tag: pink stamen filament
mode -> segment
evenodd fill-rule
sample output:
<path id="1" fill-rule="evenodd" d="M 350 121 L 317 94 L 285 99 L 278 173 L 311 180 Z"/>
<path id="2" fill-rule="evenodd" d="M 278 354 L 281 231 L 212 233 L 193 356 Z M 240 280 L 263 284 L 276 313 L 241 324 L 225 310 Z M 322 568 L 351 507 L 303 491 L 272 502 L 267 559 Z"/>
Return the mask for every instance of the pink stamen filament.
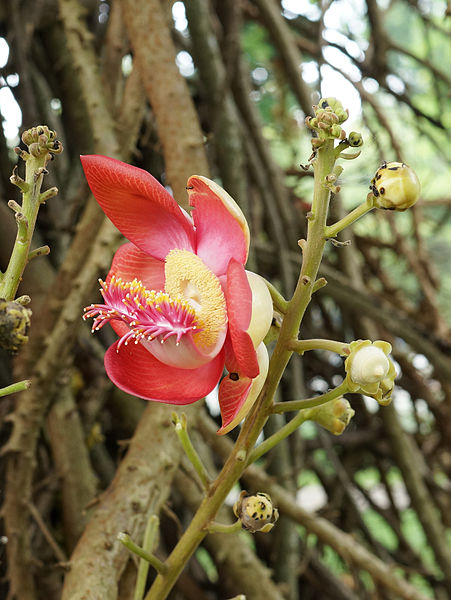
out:
<path id="1" fill-rule="evenodd" d="M 117 348 L 118 351 L 122 344 L 126 345 L 132 340 L 137 344 L 141 340 L 151 341 L 159 337 L 162 344 L 171 337 L 176 335 L 176 345 L 178 345 L 183 336 L 201 331 L 194 311 L 190 305 L 183 300 L 171 298 L 168 294 L 146 289 L 140 281 L 125 282 L 113 276 L 108 284 L 101 281 L 101 292 L 106 304 L 93 304 L 85 308 L 84 319 L 93 318 L 92 332 L 100 330 L 107 323 L 114 320 L 123 321 L 131 329 L 120 338 Z"/>

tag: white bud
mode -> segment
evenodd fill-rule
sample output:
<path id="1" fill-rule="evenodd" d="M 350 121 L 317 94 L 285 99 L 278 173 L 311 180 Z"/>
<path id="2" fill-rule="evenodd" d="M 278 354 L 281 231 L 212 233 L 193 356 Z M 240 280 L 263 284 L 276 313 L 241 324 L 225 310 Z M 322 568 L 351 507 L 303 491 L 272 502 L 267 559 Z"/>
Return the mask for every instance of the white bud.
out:
<path id="1" fill-rule="evenodd" d="M 390 366 L 389 360 L 385 353 L 380 348 L 373 346 L 366 346 L 357 351 L 353 357 L 351 366 L 350 375 L 352 381 L 360 385 L 364 385 L 372 383 L 376 383 L 382 381 L 388 373 Z"/>

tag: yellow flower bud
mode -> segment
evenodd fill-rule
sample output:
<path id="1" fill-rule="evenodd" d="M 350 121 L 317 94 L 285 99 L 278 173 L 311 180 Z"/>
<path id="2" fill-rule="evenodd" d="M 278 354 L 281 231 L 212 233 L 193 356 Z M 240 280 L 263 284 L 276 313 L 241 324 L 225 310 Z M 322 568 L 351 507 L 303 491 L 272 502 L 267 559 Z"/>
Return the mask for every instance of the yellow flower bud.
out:
<path id="1" fill-rule="evenodd" d="M 252 533 L 259 531 L 265 533 L 270 531 L 277 520 L 279 515 L 277 509 L 273 507 L 271 499 L 268 495 L 262 492 L 258 492 L 252 496 L 243 490 L 233 508 L 234 513 L 237 518 L 241 520 L 242 527 Z"/>
<path id="2" fill-rule="evenodd" d="M 404 163 L 396 162 L 385 163 L 379 168 L 371 182 L 370 188 L 375 198 L 375 206 L 389 210 L 403 211 L 415 204 L 419 197 L 421 189 L 420 183 L 414 170 Z"/>

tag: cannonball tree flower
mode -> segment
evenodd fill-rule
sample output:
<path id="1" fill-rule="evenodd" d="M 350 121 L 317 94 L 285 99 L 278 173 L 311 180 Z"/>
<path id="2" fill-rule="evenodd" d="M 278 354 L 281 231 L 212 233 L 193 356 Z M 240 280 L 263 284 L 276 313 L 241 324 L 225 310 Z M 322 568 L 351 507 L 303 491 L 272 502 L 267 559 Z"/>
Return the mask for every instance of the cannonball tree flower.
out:
<path id="1" fill-rule="evenodd" d="M 263 340 L 270 326 L 273 313 L 271 297 L 262 277 L 244 270 L 249 248 L 249 230 L 245 217 L 233 199 L 213 181 L 201 176 L 191 176 L 187 185 L 192 215 L 181 209 L 164 187 L 146 171 L 104 156 L 81 156 L 85 174 L 94 196 L 105 213 L 128 240 L 115 254 L 106 281 L 101 283 L 102 304 L 93 304 L 86 308 L 84 318 L 93 317 L 93 332 L 109 323 L 120 337 L 106 352 L 104 361 L 107 375 L 122 390 L 144 399 L 171 404 L 184 405 L 200 400 L 216 386 L 226 366 L 228 374 L 220 385 L 219 396 L 222 418 L 221 434 L 228 432 L 244 418 L 259 394 L 268 371 L 268 355 Z"/>
<path id="2" fill-rule="evenodd" d="M 392 361 L 389 357 L 392 349 L 391 345 L 387 342 L 383 341 L 358 340 L 352 342 L 349 346 L 349 354 L 345 362 L 346 377 L 346 381 L 349 391 L 361 393 L 374 398 L 382 405 L 386 405 L 390 403 L 396 375 L 395 367 Z"/>

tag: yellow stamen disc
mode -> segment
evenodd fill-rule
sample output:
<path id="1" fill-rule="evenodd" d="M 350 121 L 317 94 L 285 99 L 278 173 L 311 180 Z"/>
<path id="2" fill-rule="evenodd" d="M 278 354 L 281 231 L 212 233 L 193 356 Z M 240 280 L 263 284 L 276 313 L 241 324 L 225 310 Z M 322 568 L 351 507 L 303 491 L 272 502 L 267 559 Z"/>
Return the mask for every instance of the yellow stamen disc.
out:
<path id="1" fill-rule="evenodd" d="M 172 249 L 167 256 L 165 263 L 165 291 L 172 297 L 179 297 L 188 302 L 195 311 L 198 323 L 202 329 L 196 336 L 196 344 L 201 348 L 207 349 L 216 344 L 221 333 L 223 333 L 227 322 L 226 303 L 219 280 L 197 255 L 187 250 Z"/>

